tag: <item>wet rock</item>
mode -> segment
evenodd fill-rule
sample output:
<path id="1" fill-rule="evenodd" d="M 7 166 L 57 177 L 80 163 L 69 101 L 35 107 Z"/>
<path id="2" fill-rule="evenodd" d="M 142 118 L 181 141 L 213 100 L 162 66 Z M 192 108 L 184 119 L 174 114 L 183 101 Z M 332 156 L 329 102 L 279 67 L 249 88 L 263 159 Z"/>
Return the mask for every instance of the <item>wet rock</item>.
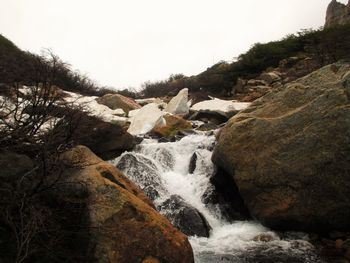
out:
<path id="1" fill-rule="evenodd" d="M 209 224 L 202 214 L 197 210 L 193 207 L 185 202 L 180 196 L 176 195 L 172 195 L 171 197 L 161 204 L 160 209 L 161 213 L 163 213 L 172 223 L 176 227 L 180 230 L 185 234 L 189 236 L 209 237 L 209 233 L 211 228 Z"/>
<path id="2" fill-rule="evenodd" d="M 345 232 L 350 230 L 350 187 L 350 174 L 350 102 L 344 82 L 344 78 L 350 70 L 350 63 L 340 62 L 335 64 L 339 70 L 335 73 L 329 65 L 285 86 L 281 91 L 269 93 L 256 101 L 250 107 L 231 118 L 225 127 L 221 129 L 213 155 L 213 161 L 227 172 L 234 180 L 244 201 L 253 217 L 271 228 L 289 230 L 299 230 L 321 232 L 336 230 Z"/>
<path id="3" fill-rule="evenodd" d="M 269 234 L 263 233 L 265 234 L 260 234 L 254 237 L 253 240 L 253 241 L 260 242 L 268 242 L 272 241 L 276 239 L 276 237 L 270 234 Z"/>
<path id="4" fill-rule="evenodd" d="M 118 169 L 125 173 L 130 178 L 142 189 L 151 200 L 156 200 L 159 196 L 159 192 L 167 193 L 167 192 L 164 186 L 157 168 L 153 161 L 139 154 L 129 153 L 124 153 L 118 160 L 116 165 Z"/>
<path id="5" fill-rule="evenodd" d="M 194 152 L 190 160 L 189 169 L 189 173 L 192 174 L 195 170 L 196 168 L 196 164 L 198 157 L 196 152 Z"/>
<path id="6" fill-rule="evenodd" d="M 205 204 L 209 207 L 217 207 L 220 211 L 224 218 L 228 221 L 232 222 L 238 220 L 246 220 L 251 218 L 248 210 L 245 205 L 243 200 L 235 183 L 231 176 L 227 174 L 223 169 L 217 168 L 213 174 L 210 179 L 212 186 L 207 189 L 202 199 Z"/>

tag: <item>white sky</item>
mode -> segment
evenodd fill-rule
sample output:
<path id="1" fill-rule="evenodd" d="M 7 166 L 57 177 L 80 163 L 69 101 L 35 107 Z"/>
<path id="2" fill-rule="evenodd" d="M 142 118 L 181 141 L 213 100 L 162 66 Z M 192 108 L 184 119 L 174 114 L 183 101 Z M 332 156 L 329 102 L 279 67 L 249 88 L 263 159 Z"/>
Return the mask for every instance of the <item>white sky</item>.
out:
<path id="1" fill-rule="evenodd" d="M 265 42 L 279 39 L 287 34 L 306 28 L 318 28 L 324 24 L 326 8 L 330 0 L 163 0 L 0 0 L 0 33 L 7 37 L 22 49 L 38 53 L 44 48 L 50 48 L 65 61 L 69 62 L 74 68 L 86 73 L 99 84 L 119 88 L 136 87 L 148 80 L 158 80 L 166 78 L 172 73 L 182 73 L 186 75 L 197 74 L 220 60 L 230 60 L 247 50 L 254 42 Z M 348 0 L 342 0 L 343 4 Z"/>

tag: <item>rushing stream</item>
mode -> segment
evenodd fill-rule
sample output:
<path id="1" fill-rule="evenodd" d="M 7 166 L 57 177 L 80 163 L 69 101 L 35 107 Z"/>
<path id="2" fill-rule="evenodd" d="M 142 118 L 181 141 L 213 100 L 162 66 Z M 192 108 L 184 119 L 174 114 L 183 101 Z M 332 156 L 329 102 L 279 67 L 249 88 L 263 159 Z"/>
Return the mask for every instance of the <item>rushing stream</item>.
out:
<path id="1" fill-rule="evenodd" d="M 196 263 L 214 262 L 324 262 L 316 255 L 314 247 L 308 241 L 307 235 L 299 233 L 278 234 L 253 221 L 238 221 L 229 223 L 224 218 L 219 209 L 214 206 L 208 206 L 203 201 L 203 196 L 213 188 L 210 180 L 215 168 L 211 160 L 212 151 L 215 141 L 215 137 L 201 134 L 187 136 L 178 141 L 162 143 L 152 139 L 146 139 L 132 152 L 128 152 L 113 161 L 130 179 L 140 186 L 153 201 L 159 210 L 172 221 L 175 212 L 170 209 L 179 209 L 179 207 L 164 206 L 164 202 L 175 195 L 201 213 L 211 228 L 208 237 L 189 236 L 189 239 L 194 251 Z M 254 238 L 261 234 L 266 234 L 274 239 L 270 242 L 254 241 Z M 196 153 L 195 167 L 193 173 L 189 172 L 191 157 Z"/>

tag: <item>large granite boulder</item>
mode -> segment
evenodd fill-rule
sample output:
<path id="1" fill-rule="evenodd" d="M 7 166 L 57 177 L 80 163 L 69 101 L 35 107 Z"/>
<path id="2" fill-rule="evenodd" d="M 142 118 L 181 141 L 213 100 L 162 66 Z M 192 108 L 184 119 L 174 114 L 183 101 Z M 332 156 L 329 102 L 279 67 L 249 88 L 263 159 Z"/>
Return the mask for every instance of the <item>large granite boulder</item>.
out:
<path id="1" fill-rule="evenodd" d="M 66 168 L 63 177 L 66 181 L 61 183 L 53 193 L 58 200 L 64 201 L 72 206 L 85 207 L 80 216 L 84 218 L 81 230 L 88 229 L 88 234 L 84 240 L 75 240 L 80 244 L 86 244 L 86 254 L 93 258 L 92 262 L 110 263 L 149 262 L 193 262 L 193 253 L 186 236 L 171 225 L 169 221 L 155 210 L 151 202 L 138 187 L 137 187 L 112 165 L 102 161 L 87 148 L 83 146 L 79 146 L 63 155 L 62 159 Z"/>
<path id="2" fill-rule="evenodd" d="M 97 102 L 106 106 L 113 110 L 117 109 L 121 109 L 125 112 L 127 113 L 131 110 L 133 110 L 141 108 L 141 107 L 137 102 L 130 98 L 123 96 L 119 94 L 107 94 L 103 96 L 96 99 Z"/>
<path id="3" fill-rule="evenodd" d="M 187 115 L 189 112 L 188 93 L 188 90 L 189 89 L 185 88 L 181 90 L 180 90 L 178 94 L 174 97 L 173 97 L 165 108 L 164 110 L 172 114 L 183 115 Z"/>
<path id="4" fill-rule="evenodd" d="M 268 94 L 253 103 L 250 107 L 233 117 L 221 131 L 212 158 L 214 162 L 233 177 L 244 200 L 253 217 L 270 227 L 277 229 L 288 229 L 326 231 L 330 229 L 350 231 L 350 84 L 350 64 L 344 62 L 327 66 L 283 87 L 279 91 Z"/>
<path id="5" fill-rule="evenodd" d="M 350 0 L 347 5 L 341 3 L 336 1 L 337 0 L 332 0 L 327 9 L 326 16 L 325 27 L 327 28 L 338 25 L 342 25 L 350 23 Z"/>

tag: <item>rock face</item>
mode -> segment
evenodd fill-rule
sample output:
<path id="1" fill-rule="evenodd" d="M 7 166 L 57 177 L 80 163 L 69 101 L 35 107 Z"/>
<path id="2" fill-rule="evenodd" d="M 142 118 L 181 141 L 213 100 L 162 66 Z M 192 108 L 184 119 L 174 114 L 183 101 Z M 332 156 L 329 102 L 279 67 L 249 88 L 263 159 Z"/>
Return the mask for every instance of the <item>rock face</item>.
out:
<path id="1" fill-rule="evenodd" d="M 170 101 L 164 110 L 167 112 L 174 114 L 181 115 L 186 115 L 189 113 L 188 96 L 188 90 L 189 89 L 185 88 L 181 90 L 180 90 L 178 94 L 173 98 Z"/>
<path id="2" fill-rule="evenodd" d="M 325 27 L 327 28 L 338 25 L 342 25 L 350 23 L 350 0 L 347 5 L 345 5 L 336 1 L 337 0 L 332 0 L 327 9 Z"/>
<path id="3" fill-rule="evenodd" d="M 350 230 L 350 175 L 350 63 L 337 63 L 325 67 L 289 84 L 276 93 L 270 93 L 253 103 L 250 107 L 231 118 L 227 125 L 221 130 L 213 156 L 213 161 L 227 172 L 232 175 L 245 202 L 252 215 L 266 225 L 276 229 L 290 229 L 319 231 L 336 230 Z"/>
<path id="4" fill-rule="evenodd" d="M 158 105 L 154 103 L 150 103 L 140 109 L 131 120 L 131 123 L 128 132 L 133 135 L 140 135 L 148 133 L 150 131 L 157 125 L 161 126 L 163 124 L 164 126 L 165 122 L 162 115 L 166 114 L 160 110 Z"/>
<path id="5" fill-rule="evenodd" d="M 63 161 L 67 168 L 64 174 L 69 184 L 62 184 L 62 188 L 57 191 L 58 198 L 72 204 L 84 204 L 85 210 L 81 215 L 85 218 L 86 229 L 89 229 L 89 240 L 76 240 L 80 243 L 88 242 L 86 253 L 94 258 L 93 262 L 109 263 L 148 262 L 193 262 L 193 253 L 186 236 L 173 227 L 167 219 L 161 215 L 152 207 L 152 203 L 141 191 L 113 166 L 104 162 L 85 147 L 80 146 L 63 155 Z M 154 261 L 146 261 L 150 259 Z"/>
<path id="6" fill-rule="evenodd" d="M 179 195 L 173 195 L 168 199 L 161 205 L 160 209 L 165 216 L 179 229 L 188 236 L 192 236 L 209 237 L 209 233 L 211 228 L 209 224 L 203 215 L 197 210 L 193 207 L 186 203 Z"/>
<path id="7" fill-rule="evenodd" d="M 113 110 L 117 109 L 121 109 L 125 112 L 127 113 L 131 110 L 133 110 L 141 108 L 141 106 L 136 102 L 130 98 L 123 96 L 119 94 L 107 94 L 103 96 L 96 99 L 97 102 L 106 106 Z"/>

